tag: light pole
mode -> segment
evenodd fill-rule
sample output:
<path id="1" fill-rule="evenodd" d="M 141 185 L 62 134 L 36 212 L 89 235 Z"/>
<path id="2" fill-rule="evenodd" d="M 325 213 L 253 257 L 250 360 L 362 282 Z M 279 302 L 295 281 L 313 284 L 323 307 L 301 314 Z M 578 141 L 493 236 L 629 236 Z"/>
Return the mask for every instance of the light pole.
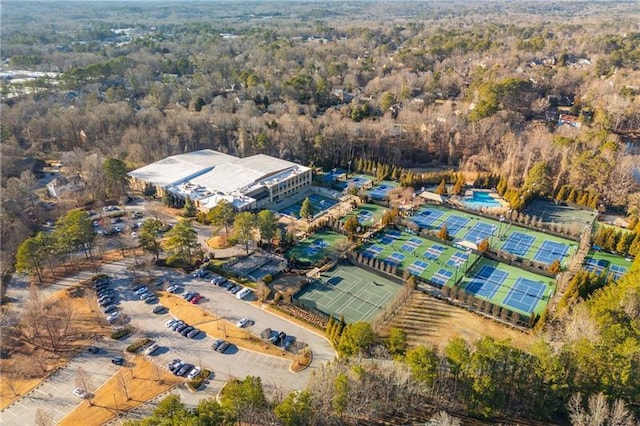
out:
<path id="1" fill-rule="evenodd" d="M 347 178 L 349 177 L 351 164 L 352 164 L 352 161 L 348 161 L 348 169 Z"/>

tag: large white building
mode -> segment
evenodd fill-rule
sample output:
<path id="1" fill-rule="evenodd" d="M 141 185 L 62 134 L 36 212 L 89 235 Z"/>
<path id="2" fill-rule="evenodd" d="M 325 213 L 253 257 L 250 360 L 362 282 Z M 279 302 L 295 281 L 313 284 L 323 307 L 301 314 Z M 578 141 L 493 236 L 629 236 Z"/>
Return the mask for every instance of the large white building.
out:
<path id="1" fill-rule="evenodd" d="M 131 185 L 134 189 L 143 190 L 151 186 L 155 187 L 158 194 L 169 193 L 175 200 L 184 200 L 187 196 L 191 198 L 199 209 L 206 211 L 214 207 L 222 200 L 229 202 L 238 210 L 250 210 L 260 208 L 267 204 L 287 198 L 312 184 L 312 169 L 288 161 L 261 154 L 244 158 L 240 158 L 208 149 L 171 156 L 130 172 Z"/>

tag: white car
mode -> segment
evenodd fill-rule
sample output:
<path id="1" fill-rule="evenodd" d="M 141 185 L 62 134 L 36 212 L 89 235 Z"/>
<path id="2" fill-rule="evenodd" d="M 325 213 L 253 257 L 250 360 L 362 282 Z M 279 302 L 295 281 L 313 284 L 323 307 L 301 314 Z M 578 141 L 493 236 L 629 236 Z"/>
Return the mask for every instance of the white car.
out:
<path id="1" fill-rule="evenodd" d="M 135 232 L 131 232 L 131 237 L 133 238 L 137 238 L 138 236 L 139 235 Z"/>
<path id="2" fill-rule="evenodd" d="M 180 287 L 176 284 L 174 284 L 167 288 L 167 291 L 170 293 L 176 293 L 179 289 Z"/>
<path id="3" fill-rule="evenodd" d="M 150 355 L 160 348 L 158 344 L 156 343 L 154 343 L 147 347 L 144 352 L 146 355 Z"/>
<path id="4" fill-rule="evenodd" d="M 242 328 L 246 326 L 250 323 L 250 320 L 248 318 L 244 317 L 237 322 L 237 327 Z"/>
<path id="5" fill-rule="evenodd" d="M 190 371 L 187 377 L 189 380 L 193 380 L 200 372 L 200 368 L 196 366 Z"/>
<path id="6" fill-rule="evenodd" d="M 135 294 L 140 295 L 144 294 L 142 293 L 147 293 L 148 291 L 149 290 L 147 286 L 143 286 L 135 291 Z"/>
<path id="7" fill-rule="evenodd" d="M 73 389 L 73 395 L 77 397 L 85 399 L 89 397 L 89 393 L 84 390 L 85 389 L 80 388 L 77 388 Z"/>
<path id="8" fill-rule="evenodd" d="M 118 311 L 112 313 L 107 316 L 107 321 L 111 322 L 115 321 L 120 318 L 122 314 L 120 313 L 122 312 Z"/>

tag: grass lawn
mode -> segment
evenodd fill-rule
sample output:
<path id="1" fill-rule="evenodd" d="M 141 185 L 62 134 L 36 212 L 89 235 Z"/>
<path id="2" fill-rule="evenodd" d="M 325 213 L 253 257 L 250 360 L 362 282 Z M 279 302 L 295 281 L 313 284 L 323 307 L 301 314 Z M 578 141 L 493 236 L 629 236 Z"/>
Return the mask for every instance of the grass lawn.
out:
<path id="1" fill-rule="evenodd" d="M 125 412 L 133 409 L 160 394 L 182 383 L 184 379 L 174 376 L 165 369 L 148 361 L 142 356 L 136 356 L 128 362 L 132 367 L 125 366 L 94 392 L 95 396 L 91 400 L 91 405 L 88 399 L 84 401 L 58 423 L 59 426 L 72 425 L 101 425 L 116 417 L 119 412 Z"/>

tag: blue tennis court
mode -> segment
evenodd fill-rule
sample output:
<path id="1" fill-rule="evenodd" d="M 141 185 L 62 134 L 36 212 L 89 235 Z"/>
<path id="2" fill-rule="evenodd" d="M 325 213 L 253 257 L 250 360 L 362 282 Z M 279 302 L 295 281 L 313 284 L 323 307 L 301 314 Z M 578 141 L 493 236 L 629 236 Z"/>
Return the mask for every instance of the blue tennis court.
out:
<path id="1" fill-rule="evenodd" d="M 384 250 L 384 248 L 378 245 L 372 245 L 367 248 L 363 254 L 364 257 L 374 258 Z"/>
<path id="2" fill-rule="evenodd" d="M 428 268 L 429 264 L 425 262 L 418 260 L 416 260 L 407 268 L 408 272 L 414 275 L 420 275 Z"/>
<path id="3" fill-rule="evenodd" d="M 393 265 L 397 265 L 405 259 L 405 255 L 401 253 L 395 252 L 394 252 L 385 259 L 385 262 Z"/>
<path id="4" fill-rule="evenodd" d="M 455 235 L 468 224 L 470 220 L 456 215 L 451 215 L 446 219 L 445 224 L 450 235 Z"/>
<path id="5" fill-rule="evenodd" d="M 607 260 L 601 259 L 600 260 L 592 258 L 587 258 L 586 260 L 584 269 L 588 272 L 594 272 L 598 275 L 600 275 L 608 265 L 609 263 Z M 613 266 L 611 268 L 613 271 Z"/>
<path id="6" fill-rule="evenodd" d="M 380 243 L 386 245 L 392 244 L 392 243 L 401 236 L 400 232 L 393 230 L 389 231 L 387 231 L 380 239 Z"/>
<path id="7" fill-rule="evenodd" d="M 505 272 L 486 265 L 483 265 L 474 278 L 470 281 L 465 290 L 470 293 L 490 299 L 494 296 L 498 289 L 506 279 L 509 274 Z"/>
<path id="8" fill-rule="evenodd" d="M 407 242 L 405 242 L 400 248 L 401 251 L 412 252 L 418 247 Z"/>
<path id="9" fill-rule="evenodd" d="M 505 304 L 521 311 L 529 313 L 533 312 L 537 303 L 542 297 L 548 285 L 539 282 L 520 277 L 516 281 L 504 300 Z"/>
<path id="10" fill-rule="evenodd" d="M 437 284 L 442 286 L 443 285 L 453 276 L 453 272 L 445 269 L 440 269 L 435 273 L 431 279 L 431 281 Z"/>
<path id="11" fill-rule="evenodd" d="M 536 238 L 519 232 L 513 232 L 502 247 L 502 250 L 510 253 L 517 256 L 524 256 L 529 249 L 533 244 Z"/>
<path id="12" fill-rule="evenodd" d="M 447 261 L 447 265 L 453 267 L 460 267 L 467 260 L 469 256 L 468 253 L 461 252 L 457 252 Z"/>
<path id="13" fill-rule="evenodd" d="M 324 178 L 324 182 L 326 183 L 330 183 L 336 181 L 340 177 L 346 174 L 347 171 L 343 169 L 335 169 L 325 173 Z"/>
<path id="14" fill-rule="evenodd" d="M 314 256 L 321 251 L 321 249 L 315 246 L 311 245 L 309 246 L 308 246 L 303 249 L 303 253 L 308 257 L 312 257 Z"/>
<path id="15" fill-rule="evenodd" d="M 549 264 L 556 260 L 561 261 L 564 256 L 565 256 L 569 249 L 568 245 L 547 240 L 546 239 L 535 255 L 534 260 L 545 264 Z"/>
<path id="16" fill-rule="evenodd" d="M 373 219 L 373 214 L 367 211 L 363 211 L 358 214 L 358 222 L 362 224 L 369 222 Z"/>
<path id="17" fill-rule="evenodd" d="M 477 222 L 463 238 L 467 241 L 472 242 L 477 244 L 483 240 L 488 239 L 494 234 L 496 230 L 496 226 L 481 222 Z"/>
<path id="18" fill-rule="evenodd" d="M 617 280 L 621 278 L 627 271 L 627 269 L 621 266 L 617 265 L 613 264 L 615 265 L 611 265 L 610 270 L 610 274 L 612 274 L 614 280 Z"/>
<path id="19" fill-rule="evenodd" d="M 418 214 L 412 218 L 412 221 L 422 228 L 426 228 L 430 226 L 443 215 L 443 212 L 438 210 L 425 209 Z"/>
<path id="20" fill-rule="evenodd" d="M 382 183 L 369 190 L 368 193 L 371 198 L 375 199 L 380 200 L 386 199 L 388 194 L 390 190 L 394 188 L 394 186 L 387 184 Z"/>
<path id="21" fill-rule="evenodd" d="M 437 260 L 440 256 L 446 249 L 445 247 L 437 245 L 432 245 L 434 246 L 430 247 L 424 252 L 423 257 L 429 259 L 433 260 Z"/>

